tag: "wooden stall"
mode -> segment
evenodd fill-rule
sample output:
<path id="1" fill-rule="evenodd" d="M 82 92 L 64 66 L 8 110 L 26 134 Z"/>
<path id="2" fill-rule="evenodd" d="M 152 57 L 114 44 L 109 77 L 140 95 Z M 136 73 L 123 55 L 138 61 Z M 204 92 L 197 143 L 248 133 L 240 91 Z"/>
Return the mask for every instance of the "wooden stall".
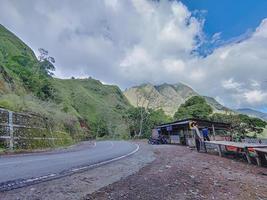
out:
<path id="1" fill-rule="evenodd" d="M 160 134 L 166 137 L 169 143 L 174 144 L 178 144 L 191 146 L 195 146 L 195 132 L 194 127 L 197 127 L 200 131 L 204 128 L 208 128 L 210 133 L 210 136 L 215 139 L 216 131 L 220 130 L 221 131 L 229 131 L 230 129 L 230 124 L 222 123 L 211 121 L 199 119 L 189 118 L 191 119 L 186 119 L 172 122 L 170 123 L 162 124 L 154 128 Z"/>

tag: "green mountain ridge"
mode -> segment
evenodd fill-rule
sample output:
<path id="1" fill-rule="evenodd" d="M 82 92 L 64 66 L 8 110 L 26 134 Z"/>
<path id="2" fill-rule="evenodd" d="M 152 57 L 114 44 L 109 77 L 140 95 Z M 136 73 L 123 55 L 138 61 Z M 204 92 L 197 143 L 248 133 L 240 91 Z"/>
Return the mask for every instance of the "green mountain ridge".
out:
<path id="1" fill-rule="evenodd" d="M 139 86 L 135 86 L 124 91 L 124 95 L 128 98 L 129 102 L 134 106 L 141 106 L 137 103 L 142 103 L 150 108 L 155 109 L 159 109 L 159 108 L 163 109 L 166 114 L 172 116 L 178 110 L 179 106 L 192 96 L 202 96 L 190 87 L 183 83 L 171 84 L 166 83 L 159 85 L 154 85 L 147 83 Z M 203 96 L 208 104 L 212 107 L 214 112 L 226 112 L 231 110 L 218 103 L 215 99 L 211 97 Z"/>
<path id="2" fill-rule="evenodd" d="M 256 117 L 264 120 L 267 121 L 267 113 L 265 113 L 251 109 L 252 108 L 239 108 L 241 109 L 237 109 L 236 112 L 243 114 L 245 114 L 249 116 Z"/>

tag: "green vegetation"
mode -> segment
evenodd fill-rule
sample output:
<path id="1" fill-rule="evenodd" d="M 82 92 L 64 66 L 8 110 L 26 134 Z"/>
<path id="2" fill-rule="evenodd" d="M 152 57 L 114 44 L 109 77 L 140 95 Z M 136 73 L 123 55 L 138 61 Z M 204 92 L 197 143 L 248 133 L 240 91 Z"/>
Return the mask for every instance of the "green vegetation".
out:
<path id="1" fill-rule="evenodd" d="M 27 136 L 27 139 L 24 139 L 20 138 L 17 142 L 16 146 L 16 150 L 21 149 L 29 149 L 54 148 L 62 146 L 66 146 L 70 145 L 74 143 L 74 141 L 70 135 L 66 133 L 58 131 L 56 131 L 50 132 L 44 129 L 43 130 L 37 129 L 29 129 L 31 130 L 27 130 L 27 134 L 24 136 Z M 37 139 L 39 138 L 44 138 L 42 139 Z M 51 139 L 54 138 L 56 139 Z"/>
<path id="2" fill-rule="evenodd" d="M 51 67 L 53 59 L 47 55 L 45 55 L 38 61 L 32 50 L 13 34 L 6 29 L 0 24 L 0 68 L 1 74 L 0 91 L 2 88 L 2 93 L 13 92 L 21 94 L 25 92 L 24 88 L 29 90 L 36 96 L 42 99 L 47 99 L 51 97 L 53 88 L 50 81 L 51 77 L 49 75 L 49 71 L 54 68 Z"/>
<path id="3" fill-rule="evenodd" d="M 48 55 L 48 51 L 39 48 L 40 57 L 36 58 L 32 50 L 13 34 L 0 24 L 0 107 L 15 111 L 35 113 L 49 119 L 49 125 L 53 132 L 59 131 L 66 132 L 75 140 L 85 139 L 95 137 L 112 137 L 125 138 L 129 133 L 128 127 L 124 116 L 127 110 L 131 107 L 121 91 L 117 86 L 112 86 L 104 85 L 100 82 L 91 78 L 85 79 L 77 79 L 73 78 L 69 80 L 54 79 L 51 75 L 53 75 L 55 59 Z"/>
<path id="4" fill-rule="evenodd" d="M 103 85 L 100 81 L 95 80 L 91 78 L 86 79 L 74 79 L 64 80 L 56 79 L 52 82 L 55 88 L 55 100 L 58 106 L 62 112 L 68 113 L 72 115 L 77 117 L 83 124 L 83 126 L 89 128 L 91 136 L 96 137 L 101 137 L 105 135 L 109 135 L 110 137 L 114 137 L 114 134 L 120 137 L 124 134 L 128 134 L 127 125 L 123 117 L 128 109 L 131 107 L 119 88 L 116 86 Z"/>
<path id="5" fill-rule="evenodd" d="M 188 86 L 182 83 L 173 84 L 169 84 L 165 83 L 160 85 L 153 85 L 149 83 L 146 84 L 142 84 L 138 86 L 132 87 L 124 91 L 124 94 L 131 104 L 136 107 L 140 106 L 140 101 L 145 101 L 144 107 L 149 101 L 149 108 L 156 110 L 160 108 L 164 110 L 165 114 L 173 117 L 175 113 L 178 109 L 185 101 L 194 96 L 202 96 Z M 230 110 L 219 103 L 215 99 L 211 97 L 203 96 L 207 103 L 207 104 L 211 106 L 214 112 L 227 112 Z"/>
<path id="6" fill-rule="evenodd" d="M 267 122 L 255 117 L 250 117 L 246 115 L 242 114 L 237 114 L 229 113 L 231 114 L 221 113 L 214 113 L 211 107 L 207 104 L 205 99 L 199 96 L 194 96 L 189 99 L 183 104 L 179 107 L 178 111 L 174 114 L 174 119 L 179 120 L 181 119 L 192 118 L 206 119 L 218 122 L 230 123 L 232 127 L 233 136 L 237 139 L 244 138 L 245 136 L 258 137 L 264 137 L 266 130 Z"/>
<path id="7" fill-rule="evenodd" d="M 208 119 L 209 115 L 212 114 L 213 111 L 211 106 L 207 104 L 206 100 L 202 97 L 198 96 L 194 96 L 190 98 L 187 101 L 179 107 L 177 111 L 174 115 L 174 119 L 178 120 L 182 119 L 191 118 Z"/>
<path id="8" fill-rule="evenodd" d="M 130 132 L 131 137 L 139 137 L 148 138 L 151 134 L 151 130 L 157 125 L 164 123 L 171 122 L 172 118 L 166 115 L 164 111 L 161 109 L 157 110 L 147 109 L 140 107 L 132 107 L 127 111 L 127 115 L 125 117 L 128 121 Z"/>
<path id="9" fill-rule="evenodd" d="M 214 107 L 219 107 L 215 100 L 200 97 L 190 88 L 182 84 L 174 85 L 165 84 L 161 86 L 144 85 L 142 89 L 135 88 L 125 93 L 134 102 L 140 102 L 136 107 L 132 107 L 121 91 L 117 86 L 108 85 L 104 85 L 99 81 L 91 78 L 83 79 L 78 79 L 72 78 L 67 80 L 57 79 L 52 77 L 54 68 L 55 59 L 48 55 L 48 51 L 39 48 L 40 55 L 37 59 L 31 49 L 12 33 L 0 25 L 0 107 L 6 108 L 14 111 L 35 113 L 47 119 L 49 126 L 45 132 L 37 131 L 28 134 L 35 136 L 39 134 L 40 136 L 51 134 L 55 137 L 65 138 L 60 142 L 60 140 L 52 142 L 48 140 L 40 141 L 33 141 L 32 144 L 28 144 L 24 140 L 25 148 L 37 148 L 71 144 L 74 141 L 92 138 L 117 138 L 126 139 L 131 137 L 148 137 L 151 133 L 151 129 L 156 125 L 174 120 L 164 113 L 172 113 L 174 107 L 181 103 L 181 98 L 188 99 L 185 103 L 180 106 L 174 116 L 174 119 L 193 118 L 209 119 L 211 117 L 219 121 L 227 121 L 233 123 L 236 127 L 246 125 L 241 131 L 245 133 L 251 132 L 264 133 L 264 123 L 256 118 L 252 119 L 242 115 L 232 117 L 211 115 Z M 169 98 L 164 94 L 174 94 L 174 98 Z"/>
<path id="10" fill-rule="evenodd" d="M 240 114 L 225 114 L 215 113 L 209 118 L 214 121 L 221 122 L 230 123 L 232 127 L 233 131 L 234 137 L 238 139 L 243 138 L 246 136 L 255 137 L 259 137 L 264 136 L 265 127 L 267 126 L 267 122 L 262 120 L 258 118 L 250 117 L 246 115 Z"/>

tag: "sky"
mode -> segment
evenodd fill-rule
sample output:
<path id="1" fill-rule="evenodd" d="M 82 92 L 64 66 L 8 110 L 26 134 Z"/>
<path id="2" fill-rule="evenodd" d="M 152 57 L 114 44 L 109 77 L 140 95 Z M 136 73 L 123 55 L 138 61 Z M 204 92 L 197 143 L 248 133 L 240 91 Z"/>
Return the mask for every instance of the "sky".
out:
<path id="1" fill-rule="evenodd" d="M 222 104 L 231 108 L 241 108 L 248 107 L 267 112 L 267 0 L 234 0 L 215 1 L 211 0 L 184 0 L 180 1 L 146 0 L 81 0 L 77 1 L 67 0 L 1 0 L 0 9 L 0 23 L 16 34 L 38 54 L 38 48 L 42 47 L 48 50 L 50 55 L 56 59 L 56 77 L 65 78 L 76 77 L 85 78 L 90 76 L 100 80 L 104 83 L 119 85 L 121 89 L 149 82 L 153 84 L 172 83 L 182 82 L 187 84 L 201 94 L 214 97 Z"/>

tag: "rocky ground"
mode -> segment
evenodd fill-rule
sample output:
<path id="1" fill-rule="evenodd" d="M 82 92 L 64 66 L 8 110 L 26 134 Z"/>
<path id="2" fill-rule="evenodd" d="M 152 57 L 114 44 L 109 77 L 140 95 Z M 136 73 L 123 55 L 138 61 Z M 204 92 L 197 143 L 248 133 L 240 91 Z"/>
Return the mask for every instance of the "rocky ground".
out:
<path id="1" fill-rule="evenodd" d="M 95 199 L 99 200 L 114 199 L 130 199 L 128 200 L 139 199 L 216 199 L 250 200 L 257 199 L 267 199 L 267 168 L 261 168 L 254 165 L 248 165 L 246 162 L 234 160 L 229 158 L 222 158 L 216 155 L 200 153 L 183 146 L 161 145 L 156 146 L 148 145 L 144 142 L 139 142 L 141 150 L 134 155 L 119 161 L 84 172 L 76 174 L 56 180 L 50 181 L 11 191 L 0 194 L 0 199 L 79 199 L 88 200 Z"/>
<path id="2" fill-rule="evenodd" d="M 267 168 L 260 168 L 254 165 L 249 165 L 244 162 L 234 160 L 227 158 L 222 158 L 216 155 L 200 153 L 193 151 L 186 147 L 180 146 L 153 146 L 156 156 L 156 160 L 142 169 L 137 173 L 115 183 L 103 188 L 98 191 L 88 195 L 84 198 L 89 200 L 94 199 L 102 200 L 107 199 L 125 199 L 129 200 L 140 199 L 182 199 L 216 199 L 220 200 L 227 199 L 239 200 L 267 199 Z"/>

